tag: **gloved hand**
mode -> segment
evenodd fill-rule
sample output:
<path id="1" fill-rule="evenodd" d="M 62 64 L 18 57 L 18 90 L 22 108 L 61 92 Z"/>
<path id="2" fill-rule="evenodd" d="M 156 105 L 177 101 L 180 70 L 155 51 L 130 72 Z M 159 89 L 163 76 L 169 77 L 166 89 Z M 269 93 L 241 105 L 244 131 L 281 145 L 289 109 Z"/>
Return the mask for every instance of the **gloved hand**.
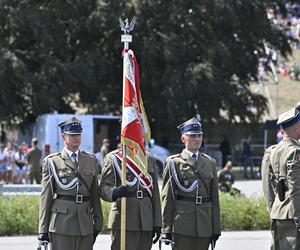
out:
<path id="1" fill-rule="evenodd" d="M 99 230 L 94 230 L 94 239 L 93 244 L 94 244 L 99 233 Z"/>
<path id="2" fill-rule="evenodd" d="M 49 243 L 50 241 L 48 233 L 40 233 L 38 236 L 38 240 L 41 241 L 45 241 Z"/>
<path id="3" fill-rule="evenodd" d="M 295 250 L 296 249 L 300 249 L 300 227 L 297 226 L 296 242 Z"/>
<path id="4" fill-rule="evenodd" d="M 212 240 L 215 247 L 216 243 L 220 236 L 220 234 L 213 234 L 212 236 Z"/>
<path id="5" fill-rule="evenodd" d="M 154 227 L 152 233 L 152 238 L 154 238 L 155 237 L 154 241 L 153 239 L 153 244 L 154 244 L 159 240 L 161 233 L 161 228 L 159 227 Z M 156 234 L 156 237 L 155 236 Z"/>
<path id="6" fill-rule="evenodd" d="M 171 233 L 166 233 L 162 238 L 167 240 L 172 241 L 172 237 Z M 171 243 L 169 242 L 165 242 L 166 245 L 169 245 Z"/>
<path id="7" fill-rule="evenodd" d="M 115 201 L 119 198 L 122 197 L 126 197 L 128 193 L 128 189 L 127 186 L 117 186 L 119 187 L 115 187 L 113 191 L 112 197 L 113 201 Z"/>

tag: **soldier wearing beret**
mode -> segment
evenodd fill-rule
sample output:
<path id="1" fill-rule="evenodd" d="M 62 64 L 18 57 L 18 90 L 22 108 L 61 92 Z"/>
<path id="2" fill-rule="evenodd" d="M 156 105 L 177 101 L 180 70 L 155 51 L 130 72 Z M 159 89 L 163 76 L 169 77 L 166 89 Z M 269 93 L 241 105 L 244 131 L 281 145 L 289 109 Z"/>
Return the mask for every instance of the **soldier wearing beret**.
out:
<path id="1" fill-rule="evenodd" d="M 276 190 L 274 194 L 273 202 L 270 208 L 270 216 L 274 224 L 276 236 L 275 237 L 278 243 L 275 249 L 289 250 L 290 249 L 300 249 L 299 241 L 300 239 L 300 164 L 300 145 L 298 141 L 300 138 L 300 113 L 297 108 L 293 108 L 279 116 L 277 124 L 284 130 L 284 136 L 270 156 L 272 170 L 276 183 Z"/>
<path id="2" fill-rule="evenodd" d="M 98 192 L 98 171 L 96 158 L 92 155 L 79 149 L 81 142 L 82 127 L 80 121 L 74 118 L 64 121 L 58 125 L 61 129 L 61 136 L 64 142 L 64 149 L 60 152 L 49 155 L 44 160 L 42 175 L 42 191 L 40 199 L 39 228 L 39 240 L 45 242 L 50 242 L 51 250 L 92 250 L 94 241 L 102 227 L 102 212 Z"/>
<path id="3" fill-rule="evenodd" d="M 161 207 L 155 160 L 150 154 L 147 154 L 148 172 L 146 176 L 142 173 L 138 165 L 127 157 L 127 170 L 126 172 L 127 186 L 121 186 L 121 164 L 122 154 L 120 149 L 113 151 L 106 155 L 100 182 L 100 195 L 102 199 L 112 203 L 108 221 L 108 228 L 111 229 L 111 235 L 112 241 L 111 246 L 111 250 L 120 250 L 120 231 L 121 209 L 121 197 L 127 197 L 126 202 L 126 250 L 150 250 L 153 244 L 157 242 L 161 233 Z"/>
<path id="4" fill-rule="evenodd" d="M 211 243 L 213 248 L 220 235 L 220 213 L 218 187 L 218 180 L 216 170 L 216 163 L 214 159 L 207 155 L 199 152 L 201 146 L 203 133 L 200 122 L 197 119 L 193 118 L 178 126 L 181 131 L 181 141 L 185 144 L 185 149 L 179 154 L 168 157 L 166 163 L 163 176 L 162 198 L 163 216 L 163 226 L 162 230 L 167 240 L 171 240 L 175 242 L 174 249 L 183 250 L 207 250 Z"/>

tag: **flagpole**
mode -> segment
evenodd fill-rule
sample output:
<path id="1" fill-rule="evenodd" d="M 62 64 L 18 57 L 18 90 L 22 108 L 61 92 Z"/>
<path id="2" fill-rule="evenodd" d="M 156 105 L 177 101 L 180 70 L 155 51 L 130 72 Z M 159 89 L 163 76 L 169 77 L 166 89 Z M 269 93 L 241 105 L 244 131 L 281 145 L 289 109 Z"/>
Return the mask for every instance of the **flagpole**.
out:
<path id="1" fill-rule="evenodd" d="M 125 43 L 124 44 L 124 48 L 123 52 L 129 49 L 129 43 L 132 42 L 132 36 L 128 33 L 133 30 L 135 24 L 136 18 L 135 16 L 130 23 L 130 25 L 127 18 L 123 23 L 123 19 L 119 18 L 119 21 L 121 29 L 124 33 L 121 37 L 121 42 Z M 126 197 L 122 197 L 121 200 L 121 222 L 120 229 L 121 233 L 120 238 L 120 250 L 125 250 L 126 248 Z M 121 184 L 122 186 L 126 186 L 126 147 L 125 143 L 121 140 L 122 144 L 122 173 Z M 123 91 L 122 108 L 124 108 L 125 98 L 125 94 L 124 96 L 125 91 L 126 69 L 126 59 L 124 55 L 123 58 Z M 124 114 L 124 110 L 122 110 L 122 114 Z"/>

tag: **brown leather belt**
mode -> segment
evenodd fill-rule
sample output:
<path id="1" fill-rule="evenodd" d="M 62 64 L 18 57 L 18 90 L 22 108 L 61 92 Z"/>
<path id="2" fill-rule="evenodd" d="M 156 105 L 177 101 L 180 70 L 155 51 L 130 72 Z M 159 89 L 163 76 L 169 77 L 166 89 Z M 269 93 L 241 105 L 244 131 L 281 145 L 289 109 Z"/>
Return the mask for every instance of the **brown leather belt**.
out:
<path id="1" fill-rule="evenodd" d="M 177 195 L 177 200 L 185 201 L 190 202 L 196 203 L 197 204 L 201 204 L 207 202 L 205 203 L 211 202 L 211 198 L 209 197 L 197 196 L 193 197 L 189 197 L 185 196 Z"/>
<path id="2" fill-rule="evenodd" d="M 70 196 L 72 195 L 57 195 L 56 199 L 66 200 L 71 201 L 73 201 L 77 203 L 87 202 L 90 201 L 90 197 L 89 196 L 85 196 L 85 197 L 82 195 Z"/>

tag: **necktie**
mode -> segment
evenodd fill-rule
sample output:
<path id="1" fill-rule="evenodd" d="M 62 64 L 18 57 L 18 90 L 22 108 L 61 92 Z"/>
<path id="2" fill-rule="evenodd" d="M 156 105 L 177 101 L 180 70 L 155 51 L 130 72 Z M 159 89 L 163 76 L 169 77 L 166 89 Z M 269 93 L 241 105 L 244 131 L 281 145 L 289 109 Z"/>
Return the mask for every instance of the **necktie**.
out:
<path id="1" fill-rule="evenodd" d="M 197 161 L 197 155 L 195 154 L 193 154 L 192 157 L 193 160 L 196 161 Z"/>
<path id="2" fill-rule="evenodd" d="M 72 157 L 72 161 L 76 164 L 78 163 L 77 159 L 77 155 L 74 151 L 71 156 Z"/>

